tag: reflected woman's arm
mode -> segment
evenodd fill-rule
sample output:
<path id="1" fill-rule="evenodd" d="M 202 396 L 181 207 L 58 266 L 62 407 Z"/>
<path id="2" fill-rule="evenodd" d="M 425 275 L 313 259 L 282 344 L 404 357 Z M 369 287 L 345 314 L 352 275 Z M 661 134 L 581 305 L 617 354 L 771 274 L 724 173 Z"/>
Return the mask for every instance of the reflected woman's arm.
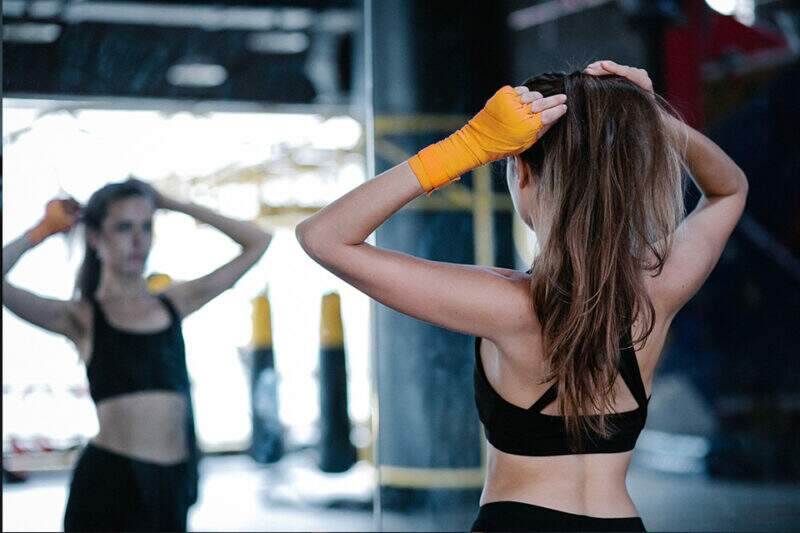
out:
<path id="1" fill-rule="evenodd" d="M 241 245 L 241 251 L 236 257 L 208 274 L 194 280 L 176 284 L 168 288 L 165 292 L 184 317 L 199 309 L 211 300 L 234 285 L 264 254 L 271 242 L 272 235 L 258 227 L 255 223 L 229 218 L 205 207 L 188 202 L 180 202 L 154 191 L 156 207 L 183 213 L 194 218 L 199 222 L 207 224 L 217 229 Z"/>
<path id="2" fill-rule="evenodd" d="M 3 247 L 3 305 L 21 319 L 49 331 L 64 335 L 77 344 L 85 328 L 78 309 L 79 303 L 74 301 L 68 301 L 44 297 L 12 285 L 6 278 L 8 273 L 25 253 L 52 235 L 69 230 L 78 220 L 80 208 L 76 202 L 69 200 L 54 200 L 48 203 L 45 216 L 39 223 L 23 235 Z"/>

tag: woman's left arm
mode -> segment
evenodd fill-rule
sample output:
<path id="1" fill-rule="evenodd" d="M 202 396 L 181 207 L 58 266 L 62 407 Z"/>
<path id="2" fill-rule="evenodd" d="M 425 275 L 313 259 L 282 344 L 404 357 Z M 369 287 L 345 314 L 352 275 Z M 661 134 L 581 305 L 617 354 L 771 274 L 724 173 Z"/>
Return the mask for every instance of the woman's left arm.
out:
<path id="1" fill-rule="evenodd" d="M 217 296 L 234 285 L 262 256 L 269 246 L 272 236 L 258 227 L 255 223 L 229 218 L 207 208 L 191 203 L 174 200 L 156 192 L 156 207 L 183 213 L 192 217 L 217 229 L 242 246 L 241 251 L 239 255 L 210 273 L 194 280 L 176 284 L 168 288 L 164 293 L 175 305 L 182 316 L 186 316 L 197 310 Z"/>

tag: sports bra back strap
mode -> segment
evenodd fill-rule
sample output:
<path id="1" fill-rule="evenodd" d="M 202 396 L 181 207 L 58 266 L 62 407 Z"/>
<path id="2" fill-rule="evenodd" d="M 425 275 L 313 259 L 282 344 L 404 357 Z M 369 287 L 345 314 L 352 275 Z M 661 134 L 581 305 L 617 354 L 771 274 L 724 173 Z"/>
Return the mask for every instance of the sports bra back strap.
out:
<path id="1" fill-rule="evenodd" d="M 176 308 L 172 302 L 163 294 L 158 294 L 157 297 L 164 305 L 167 309 L 171 317 L 175 324 L 180 323 L 181 318 Z"/>
<path id="2" fill-rule="evenodd" d="M 557 384 L 553 383 L 528 410 L 534 412 L 540 412 L 546 407 L 552 403 L 557 397 Z"/>
<path id="3" fill-rule="evenodd" d="M 629 334 L 623 340 L 623 346 L 621 352 L 621 360 L 620 373 L 624 381 L 640 407 L 643 407 L 647 402 L 646 393 L 641 373 L 634 349 Z"/>

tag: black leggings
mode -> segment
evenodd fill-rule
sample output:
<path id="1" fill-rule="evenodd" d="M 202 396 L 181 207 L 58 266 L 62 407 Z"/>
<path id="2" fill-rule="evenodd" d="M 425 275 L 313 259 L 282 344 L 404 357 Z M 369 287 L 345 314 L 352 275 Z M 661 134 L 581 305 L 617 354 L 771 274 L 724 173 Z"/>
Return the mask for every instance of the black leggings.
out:
<path id="1" fill-rule="evenodd" d="M 573 514 L 535 505 L 510 501 L 500 501 L 486 504 L 481 506 L 471 531 L 490 532 L 523 532 L 546 531 L 571 532 L 642 532 L 646 531 L 642 520 L 638 517 L 612 518 L 602 518 Z"/>
<path id="2" fill-rule="evenodd" d="M 186 488 L 188 471 L 187 463 L 164 465 L 133 459 L 89 444 L 82 453 L 73 474 L 64 520 L 64 531 L 186 531 L 188 510 L 190 503 Z"/>

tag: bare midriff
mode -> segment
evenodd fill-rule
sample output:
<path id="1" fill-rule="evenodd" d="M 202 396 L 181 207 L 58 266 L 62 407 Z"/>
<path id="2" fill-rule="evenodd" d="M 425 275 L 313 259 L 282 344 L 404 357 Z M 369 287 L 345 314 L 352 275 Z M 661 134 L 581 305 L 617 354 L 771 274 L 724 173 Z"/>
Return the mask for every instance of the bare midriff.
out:
<path id="1" fill-rule="evenodd" d="M 187 409 L 185 395 L 169 391 L 144 391 L 107 398 L 96 405 L 100 431 L 92 440 L 95 445 L 113 452 L 135 459 L 162 464 L 175 464 L 185 461 L 188 455 L 188 449 L 186 425 Z"/>
<path id="2" fill-rule="evenodd" d="M 536 505 L 574 514 L 605 518 L 635 517 L 639 514 L 626 489 L 626 475 L 632 451 L 607 454 L 592 454 L 534 457 L 506 454 L 487 443 L 487 473 L 480 504 L 501 501 L 514 501 Z"/>

